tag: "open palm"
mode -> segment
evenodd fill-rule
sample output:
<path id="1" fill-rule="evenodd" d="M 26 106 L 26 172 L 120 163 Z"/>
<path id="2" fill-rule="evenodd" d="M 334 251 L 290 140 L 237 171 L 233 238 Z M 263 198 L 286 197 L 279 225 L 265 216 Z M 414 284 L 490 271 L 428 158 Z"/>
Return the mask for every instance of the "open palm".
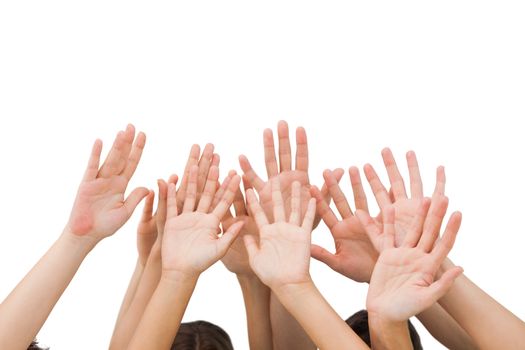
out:
<path id="1" fill-rule="evenodd" d="M 428 215 L 430 204 L 428 200 L 424 200 L 408 230 L 403 244 L 397 246 L 395 239 L 394 209 L 391 207 L 385 211 L 383 231 L 379 233 L 374 226 L 364 224 L 373 242 L 381 242 L 380 248 L 380 255 L 373 272 L 367 297 L 367 309 L 392 321 L 404 321 L 428 308 L 447 292 L 455 279 L 462 272 L 461 268 L 455 267 L 446 271 L 439 279 L 435 280 L 436 274 L 445 258 L 452 248 L 461 222 L 461 214 L 457 212 L 452 215 L 447 225 L 442 239 L 438 239 L 439 231 L 444 214 L 439 217 Z M 434 201 L 441 200 L 437 197 Z"/>
<path id="2" fill-rule="evenodd" d="M 171 183 L 168 188 L 168 201 L 167 218 L 162 245 L 162 261 L 163 271 L 167 273 L 180 273 L 198 275 L 218 260 L 224 255 L 242 227 L 242 223 L 233 224 L 221 237 L 218 236 L 220 220 L 232 204 L 236 189 L 240 182 L 240 176 L 234 176 L 228 187 L 217 202 L 218 203 L 213 210 L 212 205 L 214 199 L 218 181 L 218 169 L 215 165 L 211 167 L 208 176 L 202 195 L 197 204 L 198 168 L 195 164 L 190 169 L 188 184 L 181 215 L 177 214 L 177 203 L 175 185 Z"/>
<path id="3" fill-rule="evenodd" d="M 265 213 L 271 221 L 273 217 L 272 191 L 270 182 L 275 179 L 279 181 L 284 203 L 285 212 L 288 216 L 291 211 L 291 200 L 292 184 L 297 181 L 301 186 L 302 218 L 305 215 L 308 202 L 311 199 L 310 190 L 311 185 L 309 180 L 308 169 L 309 162 L 307 136 L 304 128 L 300 127 L 296 129 L 296 148 L 295 169 L 292 169 L 292 157 L 288 125 L 285 121 L 279 121 L 278 126 L 279 156 L 279 163 L 277 163 L 273 134 L 271 129 L 265 129 L 263 136 L 265 159 L 265 163 L 268 177 L 268 181 L 264 181 L 256 174 L 246 156 L 239 156 L 240 165 L 248 181 L 252 184 L 259 196 L 260 203 L 263 208 Z M 321 217 L 316 216 L 313 227 L 317 227 Z M 322 189 L 323 196 L 327 196 L 327 190 L 324 186 Z"/>
<path id="4" fill-rule="evenodd" d="M 145 188 L 137 188 L 125 199 L 125 192 L 129 182 L 138 165 L 145 143 L 145 137 L 144 133 L 139 133 L 135 141 L 135 128 L 130 124 L 125 131 L 119 132 L 104 164 L 99 168 L 100 156 L 103 144 L 99 140 L 95 142 L 85 175 L 79 187 L 68 224 L 69 230 L 74 234 L 80 236 L 88 236 L 98 241 L 116 232 L 130 217 L 138 204 L 150 192 Z"/>
<path id="5" fill-rule="evenodd" d="M 247 194 L 249 206 L 255 218 L 259 231 L 260 238 L 258 244 L 253 235 L 247 235 L 244 239 L 249 256 L 250 266 L 263 283 L 274 289 L 282 285 L 305 282 L 309 280 L 309 268 L 311 233 L 315 212 L 315 202 L 312 198 L 309 202 L 303 222 L 301 211 L 301 185 L 297 182 L 292 184 L 291 206 L 292 210 L 287 221 L 278 179 L 271 181 L 272 187 L 273 213 L 274 223 L 270 223 L 263 209 L 252 190 L 248 190 Z"/>

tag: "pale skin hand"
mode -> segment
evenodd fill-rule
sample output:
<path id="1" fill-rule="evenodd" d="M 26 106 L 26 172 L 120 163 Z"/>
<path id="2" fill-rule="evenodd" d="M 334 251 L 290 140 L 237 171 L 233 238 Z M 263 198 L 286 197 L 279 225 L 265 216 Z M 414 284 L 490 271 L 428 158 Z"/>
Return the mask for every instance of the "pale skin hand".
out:
<path id="1" fill-rule="evenodd" d="M 294 181 L 298 181 L 301 186 L 303 215 L 310 197 L 309 191 L 310 187 L 308 172 L 309 159 L 307 139 L 305 129 L 299 126 L 296 131 L 296 145 L 295 170 L 292 166 L 292 154 L 288 126 L 285 121 L 280 121 L 278 125 L 279 163 L 277 160 L 273 134 L 271 129 L 264 130 L 263 136 L 265 163 L 268 177 L 268 181 L 263 181 L 254 171 L 246 156 L 240 155 L 239 161 L 245 177 L 259 194 L 266 215 L 271 219 L 273 215 L 271 203 L 271 180 L 278 179 L 283 193 L 283 200 L 286 213 L 289 214 L 291 210 L 291 186 Z M 315 346 L 294 319 L 284 308 L 272 293 L 270 305 L 274 346 L 276 350 L 284 349 L 288 350 L 299 349 L 303 350 L 316 348 Z M 322 187 L 321 193 L 329 199 L 326 187 Z M 320 217 L 316 216 L 314 223 L 314 228 L 319 224 Z"/>
<path id="2" fill-rule="evenodd" d="M 338 219 L 328 204 L 323 198 L 321 192 L 313 185 L 310 192 L 317 202 L 317 212 L 329 229 L 334 239 L 335 249 L 334 254 L 319 246 L 313 244 L 311 250 L 312 257 L 326 264 L 332 269 L 357 282 L 369 282 L 378 255 L 363 227 L 353 212 L 344 194 L 339 186 L 335 172 L 326 170 L 323 174 L 328 191 L 335 204 L 342 219 Z M 353 190 L 356 209 L 368 211 L 367 201 L 357 168 L 351 167 L 349 173 Z"/>
<path id="3" fill-rule="evenodd" d="M 177 332 L 185 310 L 200 274 L 224 255 L 242 227 L 242 223 L 237 223 L 231 226 L 229 230 L 218 236 L 220 220 L 232 204 L 236 190 L 240 182 L 240 176 L 234 176 L 215 207 L 212 206 L 216 193 L 218 178 L 218 169 L 215 165 L 210 167 L 200 200 L 197 200 L 198 182 L 198 166 L 194 165 L 189 169 L 188 184 L 186 190 L 182 213 L 178 215 L 175 184 L 168 185 L 167 218 L 164 234 L 162 240 L 162 276 L 157 288 L 147 307 L 128 349 L 165 349 L 170 347 Z"/>
<path id="4" fill-rule="evenodd" d="M 315 215 L 315 200 L 310 198 L 303 222 L 301 226 L 301 206 L 300 183 L 296 181 L 292 186 L 291 205 L 292 209 L 288 221 L 278 179 L 271 181 L 272 187 L 273 215 L 274 223 L 270 224 L 257 200 L 253 191 L 249 189 L 247 194 L 249 206 L 255 218 L 260 234 L 259 245 L 254 235 L 246 235 L 244 239 L 249 256 L 250 266 L 260 279 L 273 290 L 278 289 L 287 284 L 298 284 L 310 282 L 309 268 L 310 252 L 309 244 L 311 239 L 310 235 Z"/>
<path id="5" fill-rule="evenodd" d="M 26 349 L 33 340 L 62 294 L 74 276 L 85 257 L 101 239 L 110 236 L 126 222 L 140 201 L 150 192 L 144 188 L 137 188 L 125 199 L 124 193 L 140 159 L 145 142 L 145 135 L 140 132 L 135 140 L 135 128 L 129 124 L 125 131 L 120 131 L 103 165 L 99 168 L 102 143 L 99 139 L 94 144 L 84 177 L 79 187 L 78 192 L 69 220 L 63 233 L 48 251 L 18 285 L 0 306 L 0 349 Z"/>
<path id="6" fill-rule="evenodd" d="M 142 261 L 146 261 L 143 273 L 137 278 L 135 272 L 123 302 L 110 344 L 110 350 L 126 349 L 137 326 L 160 280 L 162 267 L 161 258 L 161 245 L 167 214 L 167 193 L 169 184 L 176 184 L 178 179 L 177 175 L 171 175 L 167 183 L 162 179 L 158 179 L 159 197 L 156 213 L 152 216 L 152 209 L 153 201 L 145 206 L 142 220 L 138 230 L 137 243 L 139 254 L 139 268 Z M 214 149 L 213 144 L 207 144 L 201 154 L 199 145 L 194 144 L 191 148 L 182 180 L 176 195 L 177 203 L 181 210 L 184 202 L 189 176 L 189 171 L 192 166 L 199 166 L 198 174 L 208 174 L 211 166 L 218 166 L 220 161 L 219 155 L 213 153 Z M 197 199 L 201 196 L 203 188 L 202 186 L 197 193 Z M 155 239 L 154 244 L 150 247 L 153 236 Z M 198 182 L 203 181 L 202 178 L 198 178 Z M 139 279 L 138 283 L 132 283 Z"/>
<path id="7" fill-rule="evenodd" d="M 177 211 L 173 201 L 168 201 L 168 213 L 162 245 L 162 263 L 163 273 L 175 272 L 193 276 L 197 276 L 219 259 L 224 256 L 243 225 L 242 221 L 234 224 L 219 239 L 218 234 L 220 221 L 224 216 L 234 199 L 236 190 L 241 180 L 238 175 L 234 176 L 215 208 L 211 209 L 217 187 L 219 171 L 217 167 L 211 166 L 204 189 L 196 209 L 197 197 L 197 188 L 198 166 L 192 166 L 190 170 L 186 196 L 181 214 L 177 216 Z M 169 186 L 174 192 L 174 185 Z"/>
<path id="8" fill-rule="evenodd" d="M 115 233 L 129 218 L 138 204 L 150 192 L 145 188 L 141 187 L 133 190 L 126 199 L 124 195 L 129 182 L 137 167 L 145 144 L 145 135 L 140 132 L 135 140 L 135 128 L 130 124 L 125 131 L 119 133 L 106 160 L 99 170 L 99 164 L 102 144 L 99 139 L 94 144 L 90 160 L 77 194 L 66 230 L 77 236 L 90 238 L 97 242 Z"/>
<path id="9" fill-rule="evenodd" d="M 382 233 L 376 227 L 370 223 L 370 218 L 358 212 L 359 218 L 363 218 L 363 224 L 371 238 L 380 252 L 379 258 L 374 269 L 367 297 L 367 307 L 369 311 L 393 322 L 402 322 L 421 312 L 433 304 L 449 290 L 455 280 L 462 272 L 461 267 L 454 267 L 445 271 L 437 280 L 433 280 L 441 265 L 452 248 L 461 222 L 461 215 L 458 211 L 452 214 L 441 239 L 434 232 L 439 229 L 445 213 L 439 216 L 428 216 L 430 204 L 429 200 L 424 199 L 402 244 L 395 245 L 395 230 L 394 211 L 392 207 L 385 209 L 383 217 L 384 224 Z M 434 201 L 442 201 L 442 198 L 435 198 Z"/>
<path id="10" fill-rule="evenodd" d="M 247 190 L 247 197 L 250 210 L 253 214 L 260 233 L 259 244 L 254 236 L 248 234 L 244 238 L 249 257 L 250 265 L 259 278 L 274 291 L 282 303 L 309 336 L 319 348 L 326 349 L 359 348 L 368 348 L 361 340 L 345 323 L 330 306 L 315 287 L 310 277 L 309 272 L 311 233 L 315 216 L 315 199 L 310 199 L 303 220 L 301 206 L 301 184 L 297 182 L 292 182 L 291 205 L 291 211 L 288 217 L 285 209 L 279 181 L 274 178 L 271 183 L 272 188 L 273 218 L 274 222 L 270 223 L 252 189 Z"/>

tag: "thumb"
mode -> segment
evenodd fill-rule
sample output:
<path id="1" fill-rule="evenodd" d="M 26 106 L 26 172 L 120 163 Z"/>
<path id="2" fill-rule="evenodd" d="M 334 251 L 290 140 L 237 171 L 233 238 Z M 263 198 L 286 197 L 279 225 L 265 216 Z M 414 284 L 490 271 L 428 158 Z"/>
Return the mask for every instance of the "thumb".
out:
<path id="1" fill-rule="evenodd" d="M 222 257 L 227 251 L 230 247 L 233 242 L 237 237 L 244 224 L 245 223 L 241 221 L 234 224 L 217 240 L 218 250 L 221 256 Z"/>
<path id="2" fill-rule="evenodd" d="M 133 213 L 135 209 L 142 200 L 144 198 L 150 193 L 149 189 L 148 189 L 144 187 L 141 187 L 134 189 L 129 195 L 124 202 L 124 207 L 128 214 L 129 218 Z"/>
<path id="3" fill-rule="evenodd" d="M 245 234 L 243 238 L 244 240 L 245 247 L 246 247 L 249 258 L 249 260 L 253 259 L 253 257 L 257 254 L 258 248 L 257 242 L 255 236 L 251 234 Z"/>
<path id="4" fill-rule="evenodd" d="M 463 268 L 456 266 L 444 272 L 439 280 L 437 280 L 428 287 L 427 292 L 429 296 L 434 302 L 438 300 L 446 294 L 452 286 L 456 278 L 463 273 Z"/>
<path id="5" fill-rule="evenodd" d="M 311 246 L 311 256 L 315 259 L 325 264 L 334 270 L 336 270 L 337 261 L 337 257 L 333 254 L 328 251 L 324 248 L 320 246 L 313 244 Z"/>

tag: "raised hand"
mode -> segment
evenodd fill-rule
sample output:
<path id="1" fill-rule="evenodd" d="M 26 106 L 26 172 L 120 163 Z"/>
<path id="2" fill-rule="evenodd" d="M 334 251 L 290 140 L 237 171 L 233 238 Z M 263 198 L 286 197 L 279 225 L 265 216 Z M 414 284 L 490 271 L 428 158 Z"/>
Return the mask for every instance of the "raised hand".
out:
<path id="1" fill-rule="evenodd" d="M 152 248 L 157 240 L 159 245 L 160 244 L 166 220 L 166 205 L 168 184 L 171 183 L 176 184 L 178 180 L 177 175 L 173 175 L 169 178 L 168 183 L 162 179 L 158 179 L 158 200 L 156 212 L 153 213 L 154 192 L 152 190 L 146 197 L 142 215 L 142 216 L 137 229 L 137 247 L 139 258 L 139 262 L 144 267 Z"/>
<path id="2" fill-rule="evenodd" d="M 103 143 L 98 139 L 94 144 L 89 162 L 82 181 L 79 187 L 67 227 L 67 231 L 74 235 L 93 238 L 96 242 L 115 233 L 129 218 L 140 201 L 149 194 L 149 190 L 142 187 L 134 189 L 126 199 L 125 194 L 128 184 L 138 165 L 146 141 L 145 134 L 139 133 L 135 139 L 135 128 L 129 124 L 125 131 L 120 131 L 117 136 L 104 164 L 99 168 L 100 157 Z"/>
<path id="3" fill-rule="evenodd" d="M 325 185 L 339 212 L 342 220 L 339 220 L 323 197 L 320 191 L 313 185 L 310 192 L 317 202 L 317 212 L 330 230 L 335 244 L 335 255 L 324 248 L 313 244 L 311 250 L 312 257 L 326 264 L 334 270 L 358 282 L 369 282 L 378 254 L 365 231 L 359 220 L 354 214 L 344 194 L 339 186 L 336 172 L 343 172 L 342 168 L 335 171 L 326 170 L 323 174 L 325 181 Z M 368 212 L 368 208 L 358 169 L 353 167 L 349 169 L 349 173 L 353 190 L 356 209 Z"/>
<path id="4" fill-rule="evenodd" d="M 222 220 L 222 224 L 223 230 L 227 230 L 233 225 L 239 222 L 243 222 L 243 226 L 237 239 L 232 244 L 225 256 L 221 260 L 228 270 L 238 275 L 252 275 L 254 274 L 249 264 L 248 254 L 242 238 L 248 234 L 252 235 L 258 239 L 258 229 L 253 218 L 247 210 L 245 200 L 240 188 L 238 187 L 235 194 L 233 205 L 235 212 L 235 216 L 228 210 Z M 230 173 L 221 186 L 218 192 L 219 197 L 224 192 L 235 175 L 235 171 Z M 243 177 L 243 182 L 246 190 L 251 187 L 247 179 Z"/>
<path id="5" fill-rule="evenodd" d="M 256 174 L 246 156 L 242 155 L 239 158 L 240 165 L 244 173 L 246 178 L 253 186 L 259 195 L 261 205 L 265 212 L 267 217 L 271 219 L 273 214 L 272 205 L 272 192 L 270 182 L 274 179 L 279 179 L 285 211 L 288 215 L 291 211 L 291 187 L 293 182 L 297 181 L 300 185 L 302 206 L 303 210 L 301 217 L 304 217 L 308 202 L 311 197 L 309 192 L 310 186 L 308 171 L 309 160 L 307 138 L 305 129 L 301 127 L 297 128 L 296 133 L 296 146 L 295 169 L 292 169 L 292 156 L 289 135 L 288 124 L 284 121 L 279 121 L 278 126 L 279 150 L 279 165 L 277 162 L 273 134 L 271 129 L 266 129 L 263 134 L 265 161 L 268 178 L 267 182 L 264 181 Z M 318 225 L 321 217 L 315 217 L 314 228 Z M 323 195 L 327 195 L 327 189 L 323 186 L 322 191 Z"/>
<path id="6" fill-rule="evenodd" d="M 304 201 L 301 197 L 301 184 L 297 181 L 292 182 L 291 195 L 291 211 L 288 219 L 286 212 L 279 179 L 273 178 L 271 183 L 273 210 L 273 223 L 269 222 L 267 217 L 253 191 L 249 188 L 247 195 L 249 207 L 254 216 L 259 232 L 259 244 L 253 235 L 245 235 L 244 240 L 249 257 L 250 266 L 260 279 L 273 290 L 289 284 L 298 284 L 311 281 L 309 271 L 311 233 L 315 214 L 315 199 L 310 199 L 307 203 L 306 213 L 302 220 L 302 205 Z"/>
<path id="7" fill-rule="evenodd" d="M 236 175 L 231 180 L 214 209 L 211 209 L 217 187 L 219 172 L 217 166 L 211 166 L 204 187 L 201 198 L 197 200 L 198 181 L 199 169 L 195 164 L 189 168 L 188 182 L 182 212 L 178 214 L 175 184 L 168 185 L 167 218 L 162 245 L 162 263 L 163 275 L 180 274 L 187 276 L 197 276 L 218 260 L 222 258 L 238 234 L 243 224 L 242 222 L 234 224 L 219 237 L 218 235 L 220 222 L 231 205 L 240 182 L 240 177 Z"/>
<path id="8" fill-rule="evenodd" d="M 428 199 L 424 199 L 401 244 L 394 242 L 397 228 L 394 221 L 395 209 L 391 206 L 385 209 L 383 213 L 383 231 L 378 231 L 376 226 L 369 224 L 370 217 L 358 212 L 358 217 L 364 219 L 363 225 L 373 242 L 379 242 L 380 255 L 373 272 L 367 296 L 367 309 L 372 313 L 392 322 L 398 322 L 405 321 L 429 307 L 445 294 L 450 288 L 455 280 L 462 272 L 461 267 L 453 267 L 447 270 L 437 279 L 434 279 L 442 263 L 452 248 L 461 223 L 461 215 L 458 211 L 452 214 L 444 231 L 442 238 L 438 239 L 441 225 L 444 215 L 429 215 L 430 204 Z M 444 198 L 435 198 L 432 202 L 442 202 Z M 438 206 L 443 203 L 432 203 Z"/>
<path id="9" fill-rule="evenodd" d="M 388 147 L 382 150 L 383 161 L 387 171 L 391 187 L 389 192 L 382 183 L 373 167 L 369 164 L 364 165 L 364 172 L 373 192 L 380 209 L 382 213 L 385 208 L 391 205 L 394 206 L 396 231 L 395 239 L 397 244 L 403 241 L 405 235 L 411 224 L 414 217 L 424 198 L 423 186 L 416 156 L 413 151 L 409 151 L 406 155 L 409 173 L 410 183 L 410 197 L 407 195 L 404 182 L 391 151 Z M 446 178 L 443 166 L 441 166 L 437 168 L 436 182 L 433 197 L 440 196 L 444 196 Z M 381 231 L 381 213 L 377 218 L 376 223 Z"/>

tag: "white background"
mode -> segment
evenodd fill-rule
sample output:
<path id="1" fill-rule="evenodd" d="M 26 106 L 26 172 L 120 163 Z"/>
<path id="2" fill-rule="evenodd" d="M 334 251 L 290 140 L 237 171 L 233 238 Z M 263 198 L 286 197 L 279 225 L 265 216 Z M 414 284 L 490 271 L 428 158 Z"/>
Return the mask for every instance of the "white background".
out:
<path id="1" fill-rule="evenodd" d="M 320 186 L 322 169 L 372 163 L 386 180 L 379 153 L 383 146 L 391 146 L 405 175 L 404 152 L 412 148 L 417 151 L 427 191 L 433 188 L 435 166 L 446 165 L 450 208 L 464 211 L 464 223 L 451 257 L 475 282 L 519 316 L 525 318 L 525 288 L 521 282 L 524 263 L 523 190 L 525 138 L 521 120 L 525 115 L 525 8 L 522 1 L 442 1 L 438 3 L 407 2 L 285 1 L 250 2 L 246 1 L 147 2 L 125 1 L 0 1 L 0 184 L 1 188 L 0 221 L 0 296 L 2 300 L 52 243 L 63 229 L 94 138 L 104 139 L 106 152 L 116 132 L 131 121 L 149 136 L 142 162 L 131 184 L 154 188 L 156 179 L 182 170 L 191 144 L 213 142 L 222 157 L 222 175 L 230 168 L 238 169 L 237 155 L 246 153 L 260 174 L 264 176 L 262 130 L 285 118 L 293 129 L 302 124 L 308 131 L 311 159 L 311 180 Z M 135 228 L 138 214 L 115 235 L 102 243 L 89 255 L 38 337 L 53 349 L 102 349 L 107 346 L 117 312 L 136 259 Z M 204 319 L 217 323 L 229 332 L 237 349 L 247 349 L 242 295 L 234 277 L 219 262 L 202 276 L 184 320 Z M 319 263 L 312 262 L 312 273 L 321 291 L 344 318 L 363 307 L 367 286 L 351 282 Z M 314 241 L 332 248 L 330 235 L 323 225 L 314 234 Z M 419 327 L 426 349 L 441 348 Z M 343 185 L 350 196 L 349 180 L 345 176 Z"/>

